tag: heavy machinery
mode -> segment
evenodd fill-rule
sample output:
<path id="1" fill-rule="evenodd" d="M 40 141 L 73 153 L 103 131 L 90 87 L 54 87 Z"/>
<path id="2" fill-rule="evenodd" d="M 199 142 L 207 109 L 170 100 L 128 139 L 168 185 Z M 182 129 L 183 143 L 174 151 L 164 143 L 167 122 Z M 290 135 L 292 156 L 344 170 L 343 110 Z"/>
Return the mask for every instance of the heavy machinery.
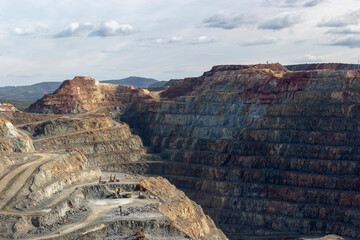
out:
<path id="1" fill-rule="evenodd" d="M 121 189 L 120 188 L 116 188 L 115 191 L 115 196 L 116 198 L 120 198 L 121 196 Z"/>
<path id="2" fill-rule="evenodd" d="M 136 229 L 136 233 L 135 235 L 137 240 L 146 240 L 144 233 L 144 231 L 142 227 L 140 227 Z"/>

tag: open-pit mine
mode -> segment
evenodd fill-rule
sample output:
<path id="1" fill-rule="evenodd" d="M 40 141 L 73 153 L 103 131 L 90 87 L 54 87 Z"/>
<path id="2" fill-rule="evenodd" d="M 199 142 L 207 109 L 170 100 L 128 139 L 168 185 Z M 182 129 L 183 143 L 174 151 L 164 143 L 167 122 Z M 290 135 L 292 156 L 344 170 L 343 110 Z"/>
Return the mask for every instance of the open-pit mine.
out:
<path id="1" fill-rule="evenodd" d="M 218 240 L 229 239 L 322 239 L 327 240 L 360 239 L 360 72 L 344 64 L 324 64 L 285 66 L 278 64 L 259 64 L 255 65 L 228 65 L 216 66 L 201 76 L 175 81 L 169 86 L 152 91 L 132 87 L 99 82 L 89 77 L 76 77 L 72 80 L 67 80 L 52 94 L 48 94 L 34 103 L 23 113 L 9 104 L 0 104 L 0 239 L 150 239 L 154 240 L 179 239 Z"/>

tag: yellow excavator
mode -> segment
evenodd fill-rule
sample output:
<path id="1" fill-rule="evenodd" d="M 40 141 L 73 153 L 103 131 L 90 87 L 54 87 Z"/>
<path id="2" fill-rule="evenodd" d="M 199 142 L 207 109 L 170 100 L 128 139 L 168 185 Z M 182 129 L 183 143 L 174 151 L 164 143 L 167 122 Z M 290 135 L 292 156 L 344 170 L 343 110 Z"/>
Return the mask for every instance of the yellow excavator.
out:
<path id="1" fill-rule="evenodd" d="M 121 196 L 121 189 L 117 188 L 116 187 L 115 194 L 116 198 L 122 197 Z"/>
<path id="2" fill-rule="evenodd" d="M 142 227 L 140 227 L 136 229 L 136 239 L 139 240 L 146 240 L 144 233 L 144 231 Z"/>

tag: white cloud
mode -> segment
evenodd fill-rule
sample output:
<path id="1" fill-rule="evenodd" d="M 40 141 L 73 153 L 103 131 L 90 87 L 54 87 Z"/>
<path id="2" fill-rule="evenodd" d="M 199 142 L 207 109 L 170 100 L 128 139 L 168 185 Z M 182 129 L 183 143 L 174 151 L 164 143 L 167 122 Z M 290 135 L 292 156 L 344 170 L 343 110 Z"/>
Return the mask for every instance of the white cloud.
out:
<path id="1" fill-rule="evenodd" d="M 95 27 L 96 26 L 90 23 L 84 23 L 74 22 L 69 25 L 63 30 L 53 36 L 55 38 L 64 38 L 68 37 L 79 36 L 81 33 L 88 32 L 94 29 Z"/>
<path id="2" fill-rule="evenodd" d="M 169 43 L 177 43 L 182 41 L 183 39 L 183 37 L 181 36 L 173 36 L 173 38 L 172 36 L 168 42 Z"/>
<path id="3" fill-rule="evenodd" d="M 33 34 L 35 33 L 35 29 L 33 28 L 27 28 L 15 27 L 15 30 L 14 28 L 13 33 L 19 36 L 21 36 Z"/>
<path id="4" fill-rule="evenodd" d="M 116 21 L 107 21 L 109 22 L 104 22 L 92 32 L 88 35 L 91 36 L 107 37 L 116 36 L 120 36 L 130 34 L 135 32 L 136 31 L 134 27 L 132 25 L 128 24 L 120 24 Z"/>
<path id="5" fill-rule="evenodd" d="M 198 37 L 194 40 L 188 43 L 188 44 L 192 45 L 203 44 L 208 44 L 216 42 L 215 38 L 214 37 L 204 36 L 200 36 Z"/>
<path id="6" fill-rule="evenodd" d="M 326 56 L 326 61 L 345 62 L 354 62 L 354 48 L 360 45 L 359 35 L 360 23 L 352 12 L 360 8 L 360 0 L 317 0 L 266 0 L 268 5 L 264 5 L 265 0 L 241 0 L 208 1 L 190 0 L 185 1 L 113 0 L 102 1 L 88 0 L 69 1 L 21 0 L 16 1 L 0 0 L 0 8 L 7 9 L 0 14 L 0 50 L 2 67 L 0 66 L 0 85 L 25 83 L 7 76 L 35 74 L 41 72 L 42 76 L 28 79 L 26 83 L 39 81 L 63 80 L 63 75 L 70 79 L 73 75 L 85 74 L 100 79 L 120 78 L 139 74 L 160 79 L 180 78 L 197 75 L 217 64 L 235 63 L 244 64 L 255 62 L 278 61 L 284 64 L 293 63 L 295 59 L 306 61 L 322 60 L 317 56 Z M 330 20 L 344 27 L 324 29 L 316 27 L 319 22 L 330 24 Z M 183 63 L 182 72 L 176 72 L 176 67 Z M 109 66 L 119 66 L 117 70 L 109 71 Z M 20 66 L 18 59 L 27 59 Z M 310 53 L 311 57 L 304 57 L 305 53 Z M 38 26 L 43 27 L 41 31 L 36 30 Z M 14 59 L 10 65 L 8 59 Z M 31 65 L 36 62 L 38 66 Z M 278 45 L 277 40 L 282 40 Z M 351 17 L 340 17 L 344 15 Z"/>
<path id="7" fill-rule="evenodd" d="M 184 42 L 184 37 L 180 36 L 173 36 L 169 38 L 158 37 L 160 38 L 141 39 L 141 41 L 146 44 L 142 45 L 145 46 L 150 43 L 151 44 L 178 44 Z"/>
<path id="8" fill-rule="evenodd" d="M 34 35 L 45 31 L 46 29 L 44 27 L 38 26 L 25 27 L 21 27 L 15 26 L 11 31 L 14 35 L 21 36 Z"/>

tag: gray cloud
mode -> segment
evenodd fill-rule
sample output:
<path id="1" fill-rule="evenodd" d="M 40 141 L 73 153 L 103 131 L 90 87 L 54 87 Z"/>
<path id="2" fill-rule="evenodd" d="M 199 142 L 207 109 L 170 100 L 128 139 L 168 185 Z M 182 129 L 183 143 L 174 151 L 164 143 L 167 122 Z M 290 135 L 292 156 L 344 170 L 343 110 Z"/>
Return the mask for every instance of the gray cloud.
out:
<path id="1" fill-rule="evenodd" d="M 135 32 L 135 28 L 131 25 L 127 24 L 119 24 L 118 22 L 114 21 L 107 21 L 109 22 L 104 22 L 92 32 L 88 35 L 91 37 L 95 36 L 102 37 L 106 37 L 117 36 L 126 35 Z"/>
<path id="2" fill-rule="evenodd" d="M 273 44 L 277 42 L 277 40 L 272 38 L 266 38 L 262 39 L 259 39 L 251 41 L 244 42 L 242 45 L 243 46 L 251 46 L 268 45 Z"/>
<path id="3" fill-rule="evenodd" d="M 286 28 L 288 28 L 298 23 L 301 19 L 302 18 L 298 15 L 288 14 L 286 15 L 278 16 L 271 19 L 266 20 L 261 23 L 260 24 L 258 27 L 259 29 L 263 29 L 280 30 Z"/>
<path id="4" fill-rule="evenodd" d="M 283 7 L 285 8 L 304 7 L 313 7 L 321 3 L 327 1 L 325 0 L 265 0 L 264 3 L 265 6 Z"/>
<path id="5" fill-rule="evenodd" d="M 326 32 L 328 34 L 346 35 L 360 34 L 360 29 L 342 28 L 344 29 L 332 29 Z"/>
<path id="6" fill-rule="evenodd" d="M 96 26 L 90 23 L 82 23 L 74 22 L 76 23 L 72 23 L 63 30 L 52 37 L 57 38 L 63 38 L 77 36 L 84 32 L 87 32 L 93 30 L 95 27 Z"/>
<path id="7" fill-rule="evenodd" d="M 346 13 L 346 14 L 339 16 L 326 20 L 324 20 L 317 25 L 320 27 L 345 27 L 349 25 L 358 25 L 356 24 L 360 23 L 360 9 L 354 11 Z"/>
<path id="8" fill-rule="evenodd" d="M 218 13 L 208 18 L 203 21 L 203 25 L 206 27 L 227 29 L 233 29 L 238 28 L 244 25 L 252 24 L 256 23 L 256 21 L 255 17 L 249 16 L 244 15 L 246 14 L 232 15 L 234 16 L 227 15 L 224 13 Z"/>
<path id="9" fill-rule="evenodd" d="M 329 45 L 336 46 L 342 46 L 352 48 L 360 48 L 360 37 L 359 37 L 349 36 L 351 37 L 347 37 L 339 39 L 338 39 L 329 44 Z"/>

